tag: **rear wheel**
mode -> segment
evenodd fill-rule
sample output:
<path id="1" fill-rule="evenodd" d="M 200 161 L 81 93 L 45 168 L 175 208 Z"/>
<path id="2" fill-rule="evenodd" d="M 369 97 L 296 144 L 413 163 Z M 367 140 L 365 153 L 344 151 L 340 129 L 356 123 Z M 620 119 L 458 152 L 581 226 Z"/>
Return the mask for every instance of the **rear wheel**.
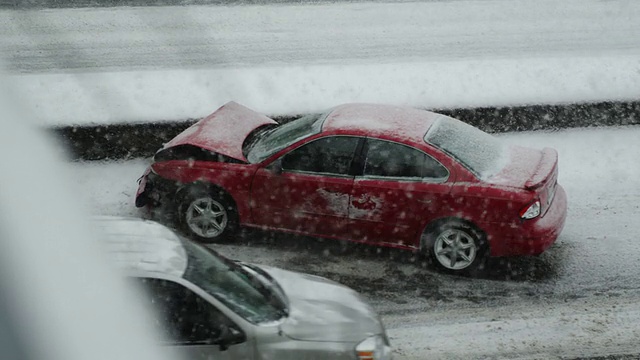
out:
<path id="1" fill-rule="evenodd" d="M 238 217 L 237 212 L 232 200 L 224 191 L 215 189 L 207 189 L 199 186 L 186 189 L 179 206 L 179 215 L 181 224 L 184 230 L 195 239 L 201 242 L 212 242 L 228 240 L 237 232 L 238 224 Z"/>
<path id="2" fill-rule="evenodd" d="M 485 238 L 474 226 L 458 220 L 450 220 L 436 225 L 427 230 L 424 236 L 423 247 L 423 251 L 428 252 L 434 264 L 442 270 L 452 273 L 471 273 L 484 267 L 488 253 L 488 246 Z"/>

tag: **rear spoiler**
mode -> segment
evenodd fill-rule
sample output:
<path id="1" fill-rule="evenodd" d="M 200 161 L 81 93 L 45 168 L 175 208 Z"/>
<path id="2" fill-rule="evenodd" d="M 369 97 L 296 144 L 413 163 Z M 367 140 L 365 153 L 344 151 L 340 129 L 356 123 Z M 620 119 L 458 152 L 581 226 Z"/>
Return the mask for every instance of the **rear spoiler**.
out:
<path id="1" fill-rule="evenodd" d="M 542 151 L 542 155 L 536 169 L 530 179 L 524 185 L 525 189 L 529 190 L 533 190 L 538 188 L 544 184 L 549 177 L 553 174 L 557 167 L 558 159 L 558 154 L 556 150 L 551 148 L 544 148 Z"/>

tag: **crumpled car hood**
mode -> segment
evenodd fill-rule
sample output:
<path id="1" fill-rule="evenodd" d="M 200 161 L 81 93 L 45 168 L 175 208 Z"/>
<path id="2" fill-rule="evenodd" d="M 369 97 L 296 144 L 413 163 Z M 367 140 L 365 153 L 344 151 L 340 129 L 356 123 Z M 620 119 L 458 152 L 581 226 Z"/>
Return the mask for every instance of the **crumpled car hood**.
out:
<path id="1" fill-rule="evenodd" d="M 369 336 L 383 333 L 383 327 L 377 315 L 358 293 L 347 287 L 322 277 L 294 272 L 266 266 L 259 266 L 272 276 L 281 286 L 289 299 L 290 311 L 288 318 L 281 326 L 282 331 L 289 337 L 296 340 L 315 341 L 358 342 Z"/>
<path id="2" fill-rule="evenodd" d="M 265 116 L 234 102 L 229 102 L 221 107 L 213 113 L 194 124 L 179 134 L 165 145 L 162 149 L 166 149 L 181 145 L 191 145 L 222 154 L 241 161 L 248 162 L 242 152 L 242 145 L 247 136 L 254 130 L 261 126 L 278 124 L 275 121 Z"/>

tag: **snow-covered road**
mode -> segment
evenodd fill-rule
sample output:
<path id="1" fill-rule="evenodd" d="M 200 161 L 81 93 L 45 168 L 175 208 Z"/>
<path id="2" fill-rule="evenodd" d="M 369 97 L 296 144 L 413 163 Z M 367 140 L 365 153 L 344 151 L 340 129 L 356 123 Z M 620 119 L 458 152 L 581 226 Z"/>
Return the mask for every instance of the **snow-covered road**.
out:
<path id="1" fill-rule="evenodd" d="M 381 102 L 427 108 L 444 108 L 582 102 L 612 100 L 636 100 L 640 90 L 640 2 L 627 0 L 539 0 L 468 0 L 462 1 L 382 2 L 224 6 L 73 9 L 30 11 L 0 11 L 0 53 L 13 77 L 14 88 L 44 125 L 73 125 L 180 120 L 202 117 L 232 99 L 260 112 L 272 115 L 298 114 L 322 110 L 344 102 Z"/>
<path id="2" fill-rule="evenodd" d="M 126 70 L 168 68 L 179 69 L 244 65 L 283 65 L 342 64 L 354 61 L 370 63 L 497 58 L 528 58 L 544 56 L 591 56 L 601 54 L 640 55 L 640 30 L 640 2 L 624 0 L 565 0 L 561 2 L 553 0 L 484 0 L 480 1 L 439 1 L 390 3 L 336 3 L 308 5 L 294 4 L 235 6 L 213 6 L 77 9 L 31 12 L 10 12 L 0 15 L 0 53 L 7 54 L 10 70 L 29 72 L 46 72 L 83 69 L 110 70 Z"/>
<path id="3" fill-rule="evenodd" d="M 640 227 L 640 167 L 636 164 L 640 154 L 640 127 L 599 128 L 508 134 L 501 135 L 506 141 L 536 147 L 551 146 L 559 150 L 560 162 L 559 182 L 568 190 L 569 212 L 566 226 L 557 244 L 541 256 L 498 260 L 492 262 L 492 268 L 483 278 L 473 279 L 444 275 L 414 262 L 410 254 L 391 250 L 378 253 L 359 246 L 344 252 L 335 242 L 256 232 L 248 233 L 242 244 L 216 245 L 215 249 L 231 257 L 327 276 L 355 288 L 366 295 L 383 316 L 397 351 L 397 359 L 506 358 L 532 358 L 547 359 L 553 356 L 577 356 L 617 353 L 639 353 L 640 347 L 636 340 L 640 334 L 640 246 L 638 239 Z M 74 186 L 93 212 L 114 215 L 145 216 L 132 205 L 136 186 L 135 181 L 147 165 L 146 161 L 69 163 L 74 179 Z"/>

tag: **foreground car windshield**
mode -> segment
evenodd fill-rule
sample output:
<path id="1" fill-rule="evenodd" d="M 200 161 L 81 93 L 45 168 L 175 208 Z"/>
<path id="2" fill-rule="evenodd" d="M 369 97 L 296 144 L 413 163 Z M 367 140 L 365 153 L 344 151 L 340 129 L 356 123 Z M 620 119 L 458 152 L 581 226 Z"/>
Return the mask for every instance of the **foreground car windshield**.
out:
<path id="1" fill-rule="evenodd" d="M 495 137 L 461 121 L 444 116 L 440 116 L 425 135 L 425 141 L 437 147 L 452 156 L 481 179 L 486 179 L 494 175 L 502 169 L 506 164 L 508 160 L 507 147 L 503 144 L 501 140 Z"/>
<path id="2" fill-rule="evenodd" d="M 188 256 L 188 263 L 184 278 L 202 289 L 223 303 L 233 311 L 254 324 L 278 320 L 286 314 L 286 308 L 277 295 L 271 291 L 239 266 L 216 256 L 205 248 L 188 241 L 182 241 Z"/>
<path id="3" fill-rule="evenodd" d="M 292 144 L 309 136 L 316 134 L 320 132 L 323 120 L 326 114 L 310 114 L 277 127 L 271 130 L 255 141 L 249 150 L 247 158 L 251 163 L 257 163 L 262 161 L 270 156 Z"/>

